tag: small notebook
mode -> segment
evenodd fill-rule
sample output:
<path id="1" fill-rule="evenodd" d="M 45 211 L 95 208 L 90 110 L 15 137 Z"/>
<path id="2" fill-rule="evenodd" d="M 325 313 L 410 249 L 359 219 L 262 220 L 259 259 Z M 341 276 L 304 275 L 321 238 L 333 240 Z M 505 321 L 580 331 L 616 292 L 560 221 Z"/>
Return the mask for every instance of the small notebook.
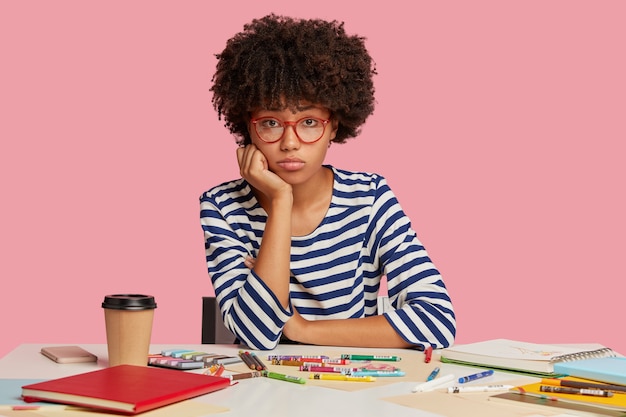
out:
<path id="1" fill-rule="evenodd" d="M 564 362 L 568 363 L 590 358 L 615 357 L 616 353 L 610 349 L 599 344 L 587 345 L 583 348 L 572 345 L 568 346 L 530 343 L 505 339 L 495 339 L 463 345 L 457 345 L 441 350 L 441 361 L 445 362 L 499 369 L 541 376 L 550 376 L 563 375 L 555 369 L 555 364 Z"/>
<path id="2" fill-rule="evenodd" d="M 555 371 L 566 375 L 609 383 L 622 385 L 626 385 L 626 358 L 622 357 L 609 357 L 607 358 L 598 358 L 588 359 L 571 362 L 558 363 L 554 365 Z"/>

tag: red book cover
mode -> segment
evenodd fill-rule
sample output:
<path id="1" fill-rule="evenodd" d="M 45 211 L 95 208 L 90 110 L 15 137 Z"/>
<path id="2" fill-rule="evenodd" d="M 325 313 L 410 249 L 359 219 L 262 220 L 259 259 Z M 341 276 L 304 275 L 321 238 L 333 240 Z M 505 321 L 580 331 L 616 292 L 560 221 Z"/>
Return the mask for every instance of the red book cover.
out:
<path id="1" fill-rule="evenodd" d="M 120 365 L 71 376 L 22 386 L 22 397 L 26 402 L 45 401 L 121 412 L 127 414 L 136 414 L 225 388 L 230 385 L 230 380 L 226 378 L 146 366 Z"/>

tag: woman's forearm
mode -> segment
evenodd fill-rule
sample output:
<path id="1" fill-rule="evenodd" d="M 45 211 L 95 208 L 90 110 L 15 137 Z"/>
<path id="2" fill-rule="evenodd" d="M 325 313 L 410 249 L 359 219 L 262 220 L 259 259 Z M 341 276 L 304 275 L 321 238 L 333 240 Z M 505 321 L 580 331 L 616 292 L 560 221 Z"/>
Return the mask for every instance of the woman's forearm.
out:
<path id="1" fill-rule="evenodd" d="M 291 247 L 291 217 L 292 199 L 291 194 L 272 200 L 271 206 L 268 210 L 268 217 L 258 255 L 253 267 L 254 271 L 273 292 L 285 309 L 289 304 L 290 251 Z"/>
<path id="2" fill-rule="evenodd" d="M 381 315 L 363 318 L 330 320 L 324 320 L 308 321 L 297 315 L 288 322 L 284 329 L 284 334 L 291 339 L 302 343 L 318 345 L 346 346 L 359 347 L 402 348 L 413 346 L 408 343 L 394 330 L 385 317 Z"/>

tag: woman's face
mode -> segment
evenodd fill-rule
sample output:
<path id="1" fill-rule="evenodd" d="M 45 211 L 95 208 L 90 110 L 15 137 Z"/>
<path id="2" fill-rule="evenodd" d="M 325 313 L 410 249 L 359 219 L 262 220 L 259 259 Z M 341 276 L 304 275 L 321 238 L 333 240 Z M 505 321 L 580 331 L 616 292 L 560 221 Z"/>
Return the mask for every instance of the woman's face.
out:
<path id="1" fill-rule="evenodd" d="M 315 176 L 321 168 L 331 141 L 335 138 L 337 131 L 336 124 L 331 119 L 331 112 L 326 108 L 306 102 L 301 102 L 297 109 L 288 109 L 274 110 L 262 109 L 251 113 L 251 117 L 248 127 L 252 142 L 266 157 L 269 169 L 291 185 L 302 184 Z"/>

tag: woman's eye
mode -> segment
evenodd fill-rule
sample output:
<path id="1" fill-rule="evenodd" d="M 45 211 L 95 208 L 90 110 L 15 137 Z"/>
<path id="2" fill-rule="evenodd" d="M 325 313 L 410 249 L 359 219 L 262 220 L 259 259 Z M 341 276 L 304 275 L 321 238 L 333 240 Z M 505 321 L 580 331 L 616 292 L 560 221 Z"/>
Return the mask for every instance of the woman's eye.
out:
<path id="1" fill-rule="evenodd" d="M 280 123 L 277 120 L 273 119 L 267 119 L 263 121 L 262 124 L 263 127 L 272 128 L 280 127 Z"/>

